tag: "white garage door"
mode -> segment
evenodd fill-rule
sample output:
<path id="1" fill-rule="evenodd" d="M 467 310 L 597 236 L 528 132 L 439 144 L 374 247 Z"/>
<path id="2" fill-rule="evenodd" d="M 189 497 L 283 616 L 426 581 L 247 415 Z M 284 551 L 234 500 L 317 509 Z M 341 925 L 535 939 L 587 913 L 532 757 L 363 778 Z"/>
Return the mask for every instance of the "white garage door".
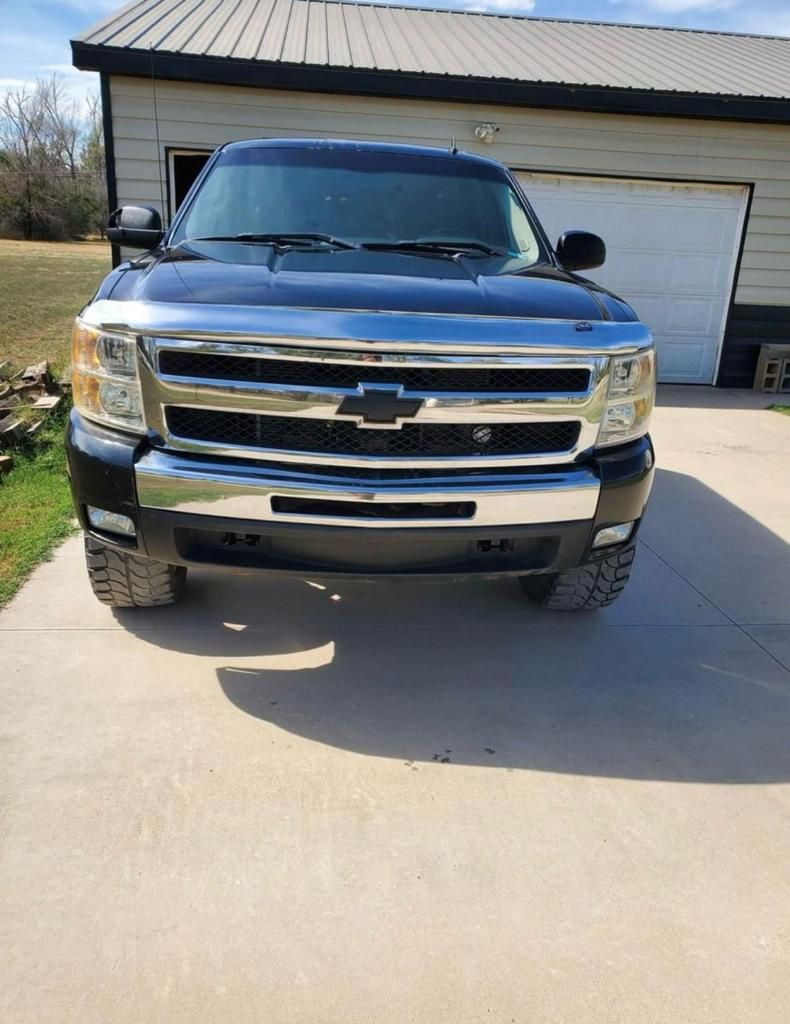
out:
<path id="1" fill-rule="evenodd" d="M 714 381 L 733 279 L 747 197 L 746 187 L 696 185 L 519 173 L 519 178 L 553 244 L 565 229 L 582 228 L 602 235 L 608 248 L 605 266 L 586 275 L 626 299 L 652 331 L 657 343 L 660 380 L 671 382 L 710 383 Z"/>

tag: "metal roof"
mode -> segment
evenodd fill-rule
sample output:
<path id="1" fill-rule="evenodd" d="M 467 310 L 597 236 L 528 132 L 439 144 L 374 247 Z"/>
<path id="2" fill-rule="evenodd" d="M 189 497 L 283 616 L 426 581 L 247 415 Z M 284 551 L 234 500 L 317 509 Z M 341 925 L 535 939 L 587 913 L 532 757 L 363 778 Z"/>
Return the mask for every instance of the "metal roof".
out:
<path id="1" fill-rule="evenodd" d="M 246 61 L 467 78 L 741 97 L 790 99 L 790 39 L 786 38 L 557 20 L 326 0 L 134 0 L 78 37 L 77 45 Z"/>

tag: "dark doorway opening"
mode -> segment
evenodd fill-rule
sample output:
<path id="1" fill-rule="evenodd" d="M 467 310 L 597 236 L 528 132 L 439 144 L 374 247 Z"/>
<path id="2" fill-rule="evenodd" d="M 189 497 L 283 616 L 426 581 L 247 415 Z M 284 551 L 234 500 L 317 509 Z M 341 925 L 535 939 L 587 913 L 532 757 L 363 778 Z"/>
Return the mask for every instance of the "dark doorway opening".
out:
<path id="1" fill-rule="evenodd" d="M 169 149 L 168 154 L 169 194 L 170 218 L 171 220 L 183 202 L 190 188 L 211 155 L 211 151 L 185 150 Z"/>

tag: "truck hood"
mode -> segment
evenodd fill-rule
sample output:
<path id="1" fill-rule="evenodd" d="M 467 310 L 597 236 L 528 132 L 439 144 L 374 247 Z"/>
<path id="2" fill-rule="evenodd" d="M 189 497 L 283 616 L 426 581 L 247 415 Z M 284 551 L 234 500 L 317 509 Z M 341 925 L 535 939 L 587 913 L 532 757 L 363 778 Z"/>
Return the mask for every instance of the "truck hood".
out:
<path id="1" fill-rule="evenodd" d="M 117 301 L 336 310 L 377 311 L 502 318 L 629 322 L 637 319 L 630 307 L 598 286 L 548 265 L 529 268 L 513 260 L 503 266 L 503 259 L 446 259 L 395 253 L 347 251 L 320 252 L 294 251 L 275 256 L 270 248 L 244 247 L 245 262 L 201 258 L 157 257 L 124 268 L 107 297 Z M 241 251 L 239 246 L 214 245 L 214 249 Z"/>

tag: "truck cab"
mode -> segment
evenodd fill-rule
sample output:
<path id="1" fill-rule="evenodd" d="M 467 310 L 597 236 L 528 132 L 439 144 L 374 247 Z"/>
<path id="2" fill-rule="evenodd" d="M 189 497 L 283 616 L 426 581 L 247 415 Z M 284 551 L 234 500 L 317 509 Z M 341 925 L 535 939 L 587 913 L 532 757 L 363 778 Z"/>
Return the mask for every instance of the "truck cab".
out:
<path id="1" fill-rule="evenodd" d="M 166 233 L 154 208 L 128 205 L 112 213 L 109 240 L 144 252 L 116 267 L 75 321 L 73 340 L 73 409 L 67 436 L 69 472 L 94 594 L 107 605 L 133 607 L 169 604 L 182 595 L 189 566 L 256 569 L 282 575 L 447 578 L 507 575 L 518 577 L 528 599 L 558 610 L 594 609 L 612 603 L 627 583 L 653 475 L 654 455 L 648 431 L 655 390 L 655 353 L 650 333 L 626 303 L 579 274 L 606 259 L 601 238 L 570 229 L 552 247 L 514 176 L 496 161 L 456 151 L 370 143 L 305 140 L 252 140 L 223 146 L 213 154 Z"/>

